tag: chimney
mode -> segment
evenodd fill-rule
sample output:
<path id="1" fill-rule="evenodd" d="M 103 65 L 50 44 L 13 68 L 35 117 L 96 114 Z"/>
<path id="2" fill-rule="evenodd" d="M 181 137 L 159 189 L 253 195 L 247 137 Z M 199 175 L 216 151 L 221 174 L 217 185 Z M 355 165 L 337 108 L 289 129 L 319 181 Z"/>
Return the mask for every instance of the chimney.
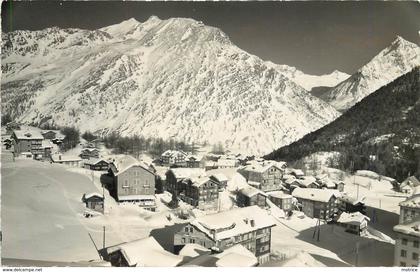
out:
<path id="1" fill-rule="evenodd" d="M 250 220 L 251 227 L 255 227 L 255 220 L 253 219 Z"/>

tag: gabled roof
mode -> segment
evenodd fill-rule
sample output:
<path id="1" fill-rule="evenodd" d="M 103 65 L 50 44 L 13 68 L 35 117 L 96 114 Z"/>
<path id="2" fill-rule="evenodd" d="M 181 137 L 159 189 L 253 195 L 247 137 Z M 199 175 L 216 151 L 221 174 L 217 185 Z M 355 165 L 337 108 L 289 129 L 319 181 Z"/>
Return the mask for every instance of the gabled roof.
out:
<path id="1" fill-rule="evenodd" d="M 83 163 L 86 165 L 86 164 L 89 165 L 94 165 L 102 161 L 103 161 L 109 164 L 109 162 L 104 159 L 100 158 L 91 158 L 87 160 Z"/>
<path id="2" fill-rule="evenodd" d="M 188 155 L 186 158 L 187 161 L 202 161 L 204 157 L 200 155 Z"/>
<path id="3" fill-rule="evenodd" d="M 393 227 L 393 229 L 394 231 L 409 235 L 417 237 L 420 237 L 420 221 L 418 220 L 413 222 L 405 224 L 400 224 Z"/>
<path id="4" fill-rule="evenodd" d="M 209 177 L 212 179 L 217 181 L 218 182 L 224 182 L 228 181 L 228 179 L 225 174 L 221 173 L 216 173 L 214 174 L 213 174 Z"/>
<path id="5" fill-rule="evenodd" d="M 176 179 L 182 179 L 189 178 L 193 177 L 206 176 L 206 173 L 204 169 L 198 168 L 172 168 L 167 171 L 168 172 L 172 172 Z"/>
<path id="6" fill-rule="evenodd" d="M 399 203 L 399 206 L 407 207 L 412 208 L 420 208 L 420 194 L 418 194 L 416 193 L 406 199 L 406 200 Z"/>
<path id="7" fill-rule="evenodd" d="M 409 176 L 411 177 L 406 178 L 400 185 L 401 188 L 405 186 L 415 187 L 420 185 L 420 181 L 414 176 Z"/>
<path id="8" fill-rule="evenodd" d="M 139 161 L 133 157 L 128 155 L 123 155 L 125 156 L 118 157 L 110 164 L 112 165 L 111 170 L 114 171 L 113 167 L 115 167 L 116 173 L 113 174 L 117 176 L 130 168 L 134 166 L 138 166 L 153 174 L 154 176 L 154 174 L 150 169 L 145 163 Z"/>
<path id="9" fill-rule="evenodd" d="M 349 213 L 343 212 L 339 217 L 337 221 L 337 222 L 341 223 L 357 225 L 361 224 L 364 221 L 370 221 L 370 218 L 364 215 L 359 212 Z"/>
<path id="10" fill-rule="evenodd" d="M 280 170 L 281 170 L 281 167 L 278 166 L 277 162 L 271 161 L 263 161 L 265 162 L 257 163 L 255 162 L 245 166 L 241 168 L 241 170 L 257 173 L 263 173 L 265 172 L 272 167 L 274 167 Z"/>
<path id="11" fill-rule="evenodd" d="M 149 237 L 137 240 L 110 247 L 107 249 L 107 253 L 110 254 L 119 250 L 129 265 L 132 266 L 155 267 L 173 267 L 178 265 L 182 261 L 182 257 L 173 254 L 163 249 L 161 245 L 152 237 Z"/>
<path id="12" fill-rule="evenodd" d="M 267 211 L 262 209 L 257 206 L 250 206 L 242 208 L 237 208 L 215 214 L 206 215 L 195 219 L 191 224 L 204 233 L 212 240 L 220 240 L 229 238 L 259 229 L 275 226 L 276 224 L 272 216 L 268 215 Z M 215 231 L 214 237 L 211 232 Z"/>
<path id="13" fill-rule="evenodd" d="M 284 193 L 283 191 L 270 191 L 272 192 L 267 192 L 268 195 L 272 197 L 277 198 L 283 199 L 292 198 L 292 195 Z"/>
<path id="14" fill-rule="evenodd" d="M 214 183 L 209 177 L 205 176 L 195 176 L 191 177 L 184 180 L 189 180 L 191 181 L 193 186 L 198 187 L 202 186 L 204 184 L 209 181 L 213 182 Z"/>
<path id="15" fill-rule="evenodd" d="M 292 192 L 292 196 L 298 198 L 316 201 L 321 202 L 329 202 L 329 201 L 332 197 L 336 197 L 336 193 L 335 190 L 324 189 L 306 188 L 297 188 Z"/>
<path id="16" fill-rule="evenodd" d="M 103 199 L 103 195 L 100 194 L 96 192 L 91 193 L 85 194 L 83 196 L 84 201 L 85 200 L 86 200 L 90 198 L 95 197 L 102 199 Z"/>
<path id="17" fill-rule="evenodd" d="M 312 176 L 303 176 L 302 179 L 297 179 L 296 181 L 302 185 L 306 187 L 307 187 L 312 184 L 316 185 L 317 187 L 318 185 L 317 181 L 316 183 L 316 178 Z"/>
<path id="18" fill-rule="evenodd" d="M 356 197 L 350 194 L 344 193 L 342 193 L 341 196 L 337 197 L 343 202 L 348 203 L 353 205 L 362 204 L 362 205 L 365 204 L 364 201 L 365 197 L 359 198 L 359 199 Z"/>
<path id="19" fill-rule="evenodd" d="M 16 138 L 20 140 L 24 139 L 31 140 L 43 140 L 44 138 L 39 131 L 33 130 L 14 130 L 13 132 Z"/>
<path id="20" fill-rule="evenodd" d="M 250 186 L 247 186 L 239 190 L 240 193 L 248 197 L 252 197 L 258 194 L 260 194 L 264 196 L 268 196 L 265 193 L 258 189 L 254 187 Z"/>
<path id="21" fill-rule="evenodd" d="M 189 155 L 185 152 L 180 150 L 165 150 L 167 151 L 163 152 L 161 156 L 165 156 L 172 157 L 180 155 L 185 156 Z"/>

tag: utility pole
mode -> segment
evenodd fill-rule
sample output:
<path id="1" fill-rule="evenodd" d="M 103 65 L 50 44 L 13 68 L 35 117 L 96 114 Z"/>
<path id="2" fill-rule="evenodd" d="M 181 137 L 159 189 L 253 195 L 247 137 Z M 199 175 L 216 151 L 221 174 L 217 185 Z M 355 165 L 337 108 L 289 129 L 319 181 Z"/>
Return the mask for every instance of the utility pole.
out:
<path id="1" fill-rule="evenodd" d="M 106 231 L 105 226 L 103 226 L 103 248 L 105 248 L 105 243 Z"/>
<path id="2" fill-rule="evenodd" d="M 358 260 L 359 248 L 359 242 L 356 242 L 356 250 L 355 259 L 356 257 L 355 261 L 355 265 L 357 268 L 358 264 Z"/>
<path id="3" fill-rule="evenodd" d="M 90 233 L 88 233 L 89 236 L 98 254 L 101 260 L 102 259 L 103 259 L 100 253 L 99 252 L 99 251 Z"/>

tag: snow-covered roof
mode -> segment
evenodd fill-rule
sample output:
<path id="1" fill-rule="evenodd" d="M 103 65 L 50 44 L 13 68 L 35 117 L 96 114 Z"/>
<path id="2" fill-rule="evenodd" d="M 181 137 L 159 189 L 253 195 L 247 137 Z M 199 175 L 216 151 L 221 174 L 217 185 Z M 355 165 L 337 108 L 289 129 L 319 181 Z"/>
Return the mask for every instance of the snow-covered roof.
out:
<path id="1" fill-rule="evenodd" d="M 161 156 L 170 157 L 183 156 L 187 156 L 187 153 L 183 151 L 179 150 L 165 150 L 167 151 L 163 152 Z"/>
<path id="2" fill-rule="evenodd" d="M 339 217 L 337 221 L 337 222 L 342 223 L 348 224 L 359 225 L 364 221 L 370 221 L 370 218 L 366 216 L 359 212 L 349 213 L 343 212 Z"/>
<path id="3" fill-rule="evenodd" d="M 268 211 L 262 209 L 257 206 L 249 206 L 242 208 L 237 208 L 215 214 L 207 215 L 197 218 L 190 223 L 204 233 L 211 239 L 220 240 L 230 238 L 242 234 L 276 225 L 273 218 L 266 212 Z M 214 238 L 211 231 L 215 231 Z"/>
<path id="4" fill-rule="evenodd" d="M 360 204 L 364 204 L 364 201 L 365 197 L 362 197 L 358 199 L 356 196 L 346 193 L 342 193 L 338 198 L 342 201 L 353 205 L 356 205 L 360 203 Z"/>
<path id="5" fill-rule="evenodd" d="M 201 161 L 203 160 L 203 156 L 199 155 L 188 155 L 186 158 L 187 161 Z"/>
<path id="6" fill-rule="evenodd" d="M 103 195 L 99 193 L 95 192 L 92 193 L 84 194 L 84 199 L 88 199 L 92 197 L 98 197 L 102 199 L 103 199 Z"/>
<path id="7" fill-rule="evenodd" d="M 180 250 L 179 254 L 180 256 L 191 257 L 196 257 L 201 255 L 206 254 L 211 252 L 211 250 L 200 245 L 193 243 L 188 243 Z"/>
<path id="8" fill-rule="evenodd" d="M 406 224 L 401 224 L 394 226 L 393 230 L 397 232 L 418 237 L 420 237 L 420 222 L 419 220 L 417 221 Z"/>
<path id="9" fill-rule="evenodd" d="M 406 200 L 399 203 L 400 206 L 412 208 L 420 208 L 420 194 L 413 194 L 413 195 L 407 198 Z"/>
<path id="10" fill-rule="evenodd" d="M 297 182 L 306 187 L 307 187 L 312 184 L 316 185 L 317 187 L 318 185 L 317 181 L 316 183 L 316 178 L 312 176 L 304 176 L 300 179 L 297 179 Z"/>
<path id="11" fill-rule="evenodd" d="M 265 161 L 258 163 L 256 162 L 249 164 L 241 168 L 242 170 L 250 172 L 259 173 L 263 173 L 265 172 L 272 167 L 274 167 L 280 170 L 283 168 L 279 167 L 278 163 L 274 161 Z"/>
<path id="12" fill-rule="evenodd" d="M 225 174 L 221 173 L 217 173 L 213 174 L 209 177 L 219 182 L 224 182 L 228 181 L 228 179 Z"/>
<path id="13" fill-rule="evenodd" d="M 300 169 L 290 169 L 288 172 L 293 175 L 298 176 L 304 176 L 304 172 Z"/>
<path id="14" fill-rule="evenodd" d="M 81 158 L 77 156 L 68 156 L 57 154 L 50 155 L 53 162 L 74 162 L 81 161 Z"/>
<path id="15" fill-rule="evenodd" d="M 139 161 L 133 157 L 128 155 L 123 155 L 125 156 L 118 157 L 112 162 L 110 163 L 115 167 L 116 171 L 117 172 L 113 175 L 117 176 L 122 173 L 134 166 L 138 166 L 153 174 L 155 174 L 150 170 L 149 166 L 144 163 Z"/>
<path id="16" fill-rule="evenodd" d="M 400 188 L 407 186 L 414 187 L 418 186 L 420 185 L 420 181 L 414 176 L 411 176 L 407 178 L 400 184 Z"/>
<path id="17" fill-rule="evenodd" d="M 297 188 L 293 190 L 292 195 L 293 197 L 310 200 L 322 202 L 329 202 L 329 201 L 333 196 L 337 196 L 335 190 L 326 189 L 308 188 Z"/>
<path id="18" fill-rule="evenodd" d="M 355 174 L 355 175 L 359 176 L 370 177 L 368 178 L 378 179 L 380 175 L 375 172 L 367 170 L 357 170 Z"/>
<path id="19" fill-rule="evenodd" d="M 211 179 L 208 178 L 210 177 L 204 176 L 194 176 L 189 178 L 186 180 L 191 180 L 193 186 L 199 187 L 204 184 Z"/>
<path id="20" fill-rule="evenodd" d="M 270 191 L 272 192 L 267 192 L 268 195 L 272 197 L 277 198 L 283 199 L 292 198 L 292 195 L 284 193 L 283 191 Z"/>
<path id="21" fill-rule="evenodd" d="M 256 188 L 251 186 L 247 186 L 239 190 L 240 193 L 248 197 L 252 197 L 258 194 L 260 194 L 264 196 L 268 196 L 265 193 L 260 190 L 259 190 Z"/>
<path id="22" fill-rule="evenodd" d="M 168 172 L 172 172 L 176 179 L 182 179 L 189 178 L 193 177 L 206 176 L 206 173 L 204 169 L 198 168 L 172 168 L 168 170 Z"/>
<path id="23" fill-rule="evenodd" d="M 152 201 L 154 202 L 156 198 L 155 197 L 154 195 L 127 195 L 125 196 L 118 196 L 118 200 L 121 201 L 139 200 L 143 200 Z"/>
<path id="24" fill-rule="evenodd" d="M 31 140 L 43 140 L 44 138 L 39 131 L 31 130 L 14 130 L 13 133 L 14 133 L 16 138 L 20 140 L 24 139 Z"/>
<path id="25" fill-rule="evenodd" d="M 110 254 L 119 250 L 129 265 L 131 266 L 154 267 L 175 267 L 184 259 L 180 256 L 175 255 L 163 249 L 161 245 L 152 237 L 145 238 L 125 243 L 111 247 L 107 248 L 107 253 Z"/>
<path id="26" fill-rule="evenodd" d="M 110 163 L 104 159 L 100 158 L 91 158 L 87 160 L 83 163 L 86 165 L 94 165 L 102 161 L 107 162 L 105 163 Z"/>
<path id="27" fill-rule="evenodd" d="M 87 147 L 89 148 L 84 148 L 83 147 L 82 152 L 91 152 L 89 153 L 94 152 L 99 152 L 99 150 L 95 148 L 91 148 Z"/>
<path id="28" fill-rule="evenodd" d="M 208 254 L 207 252 L 202 255 L 198 256 L 190 261 L 184 264 L 183 266 L 187 266 L 212 267 L 249 267 L 258 265 L 258 260 L 253 253 L 248 250 L 241 244 L 237 244 L 227 249 L 220 253 L 216 254 Z"/>
<path id="29" fill-rule="evenodd" d="M 247 249 L 241 244 L 237 244 L 225 250 L 221 253 L 217 254 L 218 260 L 215 265 L 218 267 L 250 267 L 258 265 L 258 260 L 254 254 Z"/>

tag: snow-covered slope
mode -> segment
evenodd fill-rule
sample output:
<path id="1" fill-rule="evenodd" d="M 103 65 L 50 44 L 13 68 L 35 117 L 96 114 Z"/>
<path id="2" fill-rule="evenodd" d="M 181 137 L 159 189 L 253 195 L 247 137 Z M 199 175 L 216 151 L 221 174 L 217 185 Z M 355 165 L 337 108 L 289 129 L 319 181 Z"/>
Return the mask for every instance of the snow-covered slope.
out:
<path id="1" fill-rule="evenodd" d="M 394 42 L 388 47 L 383 50 L 369 62 L 361 68 L 349 78 L 322 95 L 321 98 L 328 102 L 340 111 L 345 111 L 371 93 L 394 80 L 403 74 L 407 73 L 420 64 L 420 48 L 415 44 L 405 40 L 398 36 Z"/>
<path id="2" fill-rule="evenodd" d="M 246 52 L 235 46 L 221 30 L 190 19 L 176 18 L 161 20 L 155 16 L 143 23 L 131 19 L 118 24 L 93 31 L 74 29 L 47 29 L 40 31 L 19 31 L 3 34 L 3 41 L 1 94 L 3 111 L 25 123 L 38 123 L 53 122 L 59 125 L 74 125 L 81 129 L 105 133 L 116 131 L 124 135 L 141 134 L 146 136 L 183 139 L 188 141 L 216 143 L 220 141 L 233 150 L 245 150 L 249 152 L 264 153 L 289 143 L 334 120 L 339 114 L 333 107 L 308 93 L 301 87 L 283 75 L 276 66 Z"/>
<path id="3" fill-rule="evenodd" d="M 305 88 L 306 90 L 311 91 L 315 87 L 333 87 L 350 77 L 351 76 L 347 74 L 336 70 L 328 74 L 317 76 L 319 75 L 314 75 L 306 74 L 299 70 L 293 67 L 286 65 L 278 65 L 279 71 L 295 82 L 299 85 Z"/>

